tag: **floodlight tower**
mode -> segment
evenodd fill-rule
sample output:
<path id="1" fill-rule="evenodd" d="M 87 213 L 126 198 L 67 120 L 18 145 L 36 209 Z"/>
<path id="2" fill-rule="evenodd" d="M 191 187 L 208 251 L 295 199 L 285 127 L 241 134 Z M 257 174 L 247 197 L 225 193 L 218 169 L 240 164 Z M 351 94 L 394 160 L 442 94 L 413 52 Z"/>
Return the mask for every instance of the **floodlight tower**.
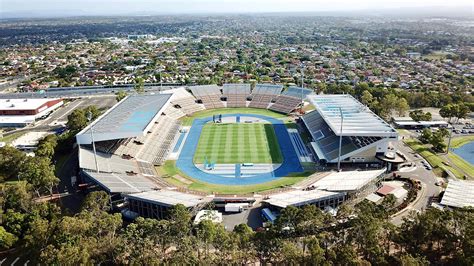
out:
<path id="1" fill-rule="evenodd" d="M 450 134 L 449 136 L 448 143 L 447 147 L 446 154 L 448 154 L 450 149 L 452 136 L 453 131 L 454 127 L 453 126 L 448 124 L 448 126 L 451 126 Z"/>
<path id="2" fill-rule="evenodd" d="M 301 64 L 301 99 L 302 109 L 304 105 L 303 99 L 303 95 L 304 83 L 304 66 L 305 68 L 304 64 Z"/>
<path id="3" fill-rule="evenodd" d="M 89 123 L 90 121 L 90 127 L 91 141 L 93 149 L 94 157 L 96 168 L 96 172 L 99 173 L 99 167 L 97 159 L 96 149 L 94 139 L 93 131 L 92 114 L 91 112 L 88 112 L 88 118 L 87 116 Z"/>
<path id="4" fill-rule="evenodd" d="M 341 120 L 340 130 L 339 143 L 338 160 L 337 168 L 339 172 L 341 170 L 340 166 L 341 160 L 341 155 L 342 143 L 342 139 L 343 121 L 343 114 L 342 109 L 340 106 L 339 109 Z"/>

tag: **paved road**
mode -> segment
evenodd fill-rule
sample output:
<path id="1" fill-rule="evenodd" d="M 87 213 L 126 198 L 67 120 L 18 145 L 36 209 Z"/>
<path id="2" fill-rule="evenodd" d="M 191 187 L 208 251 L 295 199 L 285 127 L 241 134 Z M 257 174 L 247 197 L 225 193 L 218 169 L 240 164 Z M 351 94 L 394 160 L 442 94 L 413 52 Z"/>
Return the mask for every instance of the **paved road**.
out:
<path id="1" fill-rule="evenodd" d="M 86 86 L 82 87 L 58 88 L 52 88 L 47 90 L 43 93 L 32 92 L 22 93 L 8 93 L 0 94 L 0 98 L 66 98 L 71 98 L 84 97 L 98 95 L 113 95 L 117 92 L 123 90 L 121 91 L 134 92 L 133 85 L 129 87 L 105 87 L 96 86 L 90 87 Z M 162 86 L 150 85 L 150 87 L 146 83 L 144 88 L 145 92 L 157 92 L 170 89 L 175 88 L 183 85 L 177 84 L 167 84 Z"/>
<path id="2" fill-rule="evenodd" d="M 394 217 L 393 216 L 392 222 L 397 225 L 401 224 L 404 218 L 412 212 L 410 211 L 421 211 L 425 210 L 428 206 L 433 196 L 438 196 L 441 191 L 440 187 L 435 185 L 436 182 L 443 179 L 437 177 L 432 171 L 428 171 L 421 163 L 424 159 L 420 155 L 415 156 L 416 153 L 407 146 L 401 141 L 398 144 L 397 149 L 406 155 L 408 162 L 414 162 L 416 166 L 412 170 L 407 172 L 397 171 L 403 177 L 407 177 L 412 178 L 421 182 L 422 186 L 421 194 L 416 201 L 409 206 L 405 211 Z"/>

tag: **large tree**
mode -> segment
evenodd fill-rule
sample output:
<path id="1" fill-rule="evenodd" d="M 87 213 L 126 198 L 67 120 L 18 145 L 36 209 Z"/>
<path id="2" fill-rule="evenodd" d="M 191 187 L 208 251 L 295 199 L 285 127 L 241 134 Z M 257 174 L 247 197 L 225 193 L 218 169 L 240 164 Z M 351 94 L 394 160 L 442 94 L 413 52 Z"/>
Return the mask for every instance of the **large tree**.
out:
<path id="1" fill-rule="evenodd" d="M 22 165 L 20 170 L 18 174 L 18 179 L 27 181 L 30 184 L 37 194 L 37 196 L 40 196 L 42 189 L 46 189 L 52 195 L 52 188 L 59 183 L 59 179 L 55 175 L 54 171 L 55 171 L 54 167 L 49 159 L 44 157 L 29 157 Z"/>

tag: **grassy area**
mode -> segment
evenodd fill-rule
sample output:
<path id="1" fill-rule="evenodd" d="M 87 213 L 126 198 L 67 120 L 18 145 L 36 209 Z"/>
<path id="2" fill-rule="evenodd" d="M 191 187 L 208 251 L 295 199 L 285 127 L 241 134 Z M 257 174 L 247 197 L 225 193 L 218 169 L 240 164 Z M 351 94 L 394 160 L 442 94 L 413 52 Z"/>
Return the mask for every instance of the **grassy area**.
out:
<path id="1" fill-rule="evenodd" d="M 264 109 L 252 108 L 223 108 L 219 109 L 213 109 L 205 110 L 198 112 L 194 113 L 193 115 L 188 117 L 183 117 L 181 120 L 184 126 L 190 126 L 195 118 L 203 118 L 218 114 L 234 114 L 238 113 L 243 114 L 252 114 L 263 115 L 275 118 L 283 119 L 287 119 L 286 115 Z"/>
<path id="2" fill-rule="evenodd" d="M 462 158 L 455 154 L 451 152 L 449 152 L 448 157 L 452 163 L 456 166 L 461 169 L 470 176 L 473 177 L 474 177 L 474 167 L 468 162 L 462 159 Z"/>
<path id="3" fill-rule="evenodd" d="M 176 166 L 176 161 L 172 160 L 167 160 L 169 161 L 165 161 L 165 163 L 161 166 L 156 168 L 159 174 L 162 175 L 166 175 L 173 176 L 179 174 L 179 171 L 177 167 Z"/>
<path id="4" fill-rule="evenodd" d="M 429 54 L 422 57 L 424 59 L 437 60 L 441 60 L 446 59 L 448 55 L 454 55 L 453 53 L 442 51 L 434 51 Z"/>
<path id="5" fill-rule="evenodd" d="M 164 165 L 160 167 L 157 167 L 157 172 L 162 175 L 167 175 L 171 177 L 164 179 L 173 185 L 187 188 L 193 190 L 209 193 L 234 194 L 247 194 L 255 192 L 260 192 L 281 187 L 289 186 L 299 182 L 311 175 L 313 172 L 298 173 L 269 182 L 260 184 L 252 185 L 237 186 L 219 185 L 206 183 L 192 178 L 186 175 L 176 168 L 175 161 L 166 161 Z M 173 176 L 180 175 L 190 181 L 190 184 L 186 184 Z"/>
<path id="6" fill-rule="evenodd" d="M 451 147 L 449 148 L 458 148 L 470 142 L 474 141 L 474 135 L 468 135 L 470 136 L 465 136 L 453 138 L 451 141 Z"/>
<path id="7" fill-rule="evenodd" d="M 5 136 L 1 138 L 0 137 L 0 142 L 6 142 L 8 144 L 12 143 L 12 142 L 20 137 L 26 133 L 24 132 L 18 132 L 11 134 L 7 136 Z"/>
<path id="8" fill-rule="evenodd" d="M 428 147 L 417 140 L 413 139 L 408 139 L 404 141 L 406 142 L 405 143 L 416 152 L 422 156 L 425 160 L 427 160 L 429 164 L 433 167 L 436 174 L 441 175 L 443 172 L 435 168 L 438 168 L 442 170 L 447 170 L 449 171 L 458 178 L 463 178 L 464 175 L 456 169 L 450 166 L 443 164 L 443 158 L 442 158 L 431 151 Z"/>
<path id="9" fill-rule="evenodd" d="M 233 123 L 231 124 L 206 124 L 203 128 L 194 159 L 194 163 L 204 163 L 205 161 L 219 163 L 282 163 L 282 157 L 276 136 L 272 124 L 252 123 L 253 124 L 238 123 Z"/>

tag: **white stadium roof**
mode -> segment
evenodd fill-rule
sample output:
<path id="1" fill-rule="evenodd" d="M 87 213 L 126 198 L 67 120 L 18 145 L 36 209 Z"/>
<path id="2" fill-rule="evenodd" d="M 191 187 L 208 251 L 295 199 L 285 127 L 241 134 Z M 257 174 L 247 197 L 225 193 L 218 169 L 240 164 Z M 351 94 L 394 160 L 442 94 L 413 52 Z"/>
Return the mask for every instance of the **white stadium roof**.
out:
<path id="1" fill-rule="evenodd" d="M 323 118 L 335 134 L 339 136 L 366 136 L 389 137 L 396 137 L 398 132 L 382 119 L 372 112 L 369 108 L 365 106 L 350 95 L 342 94 L 344 95 L 308 95 L 307 97 L 316 108 L 316 110 Z M 341 134 L 341 117 L 340 110 L 342 110 L 343 116 L 343 128 Z"/>
<path id="2" fill-rule="evenodd" d="M 92 123 L 94 139 L 95 142 L 109 140 L 128 138 L 144 135 L 158 118 L 162 112 L 168 105 L 171 94 L 156 94 L 154 95 L 137 95 L 129 96 L 114 106 L 98 118 Z M 90 125 L 76 135 L 77 144 L 91 144 Z"/>
<path id="3" fill-rule="evenodd" d="M 100 173 L 88 171 L 84 171 L 85 174 L 99 184 L 110 193 L 136 193 L 154 190 L 157 189 L 156 184 L 149 179 L 140 174 L 134 175 L 111 173 Z"/>
<path id="4" fill-rule="evenodd" d="M 474 207 L 474 181 L 470 181 L 450 179 L 448 183 L 446 190 L 441 201 L 441 204 L 447 206 L 460 208 L 465 207 Z"/>
<path id="5" fill-rule="evenodd" d="M 384 173 L 386 169 L 385 168 L 380 170 L 360 171 L 350 171 L 336 172 L 332 173 L 313 183 L 310 187 L 314 186 L 317 189 L 331 191 L 335 192 L 344 191 L 348 192 L 351 191 L 356 191 L 360 189 Z"/>
<path id="6" fill-rule="evenodd" d="M 288 206 L 294 206 L 296 207 L 308 204 L 319 202 L 325 200 L 341 197 L 345 196 L 345 193 L 325 191 L 316 189 L 314 190 L 305 190 L 307 191 L 299 190 L 291 191 L 273 195 L 269 196 L 269 199 L 265 200 L 265 202 L 278 207 L 284 208 Z"/>
<path id="7" fill-rule="evenodd" d="M 192 207 L 204 202 L 206 202 L 206 199 L 197 195 L 184 193 L 170 190 L 158 190 L 154 191 L 150 191 L 126 196 L 130 199 L 134 199 L 139 201 L 143 201 L 164 206 L 170 206 L 168 207 L 174 206 L 178 204 L 182 204 L 186 207 Z"/>

